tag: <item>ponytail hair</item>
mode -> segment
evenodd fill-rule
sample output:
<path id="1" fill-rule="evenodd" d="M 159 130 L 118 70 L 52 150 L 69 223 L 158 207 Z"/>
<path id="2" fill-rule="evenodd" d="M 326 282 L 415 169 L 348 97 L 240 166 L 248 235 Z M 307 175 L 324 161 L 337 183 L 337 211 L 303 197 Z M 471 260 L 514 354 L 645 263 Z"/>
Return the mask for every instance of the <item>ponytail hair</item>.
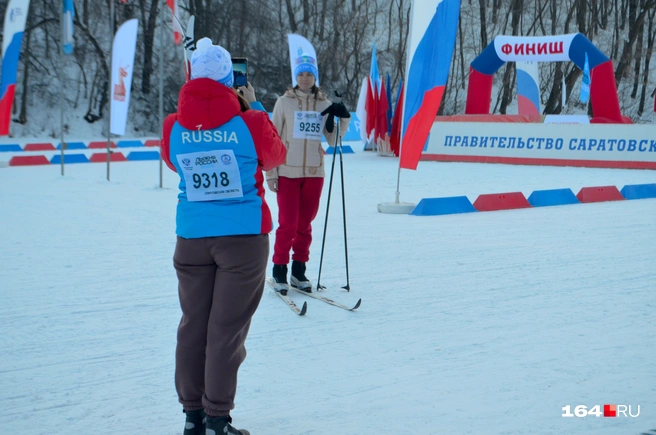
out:
<path id="1" fill-rule="evenodd" d="M 233 93 L 234 91 L 237 96 L 239 101 L 241 112 L 246 112 L 247 110 L 251 110 L 251 107 L 249 103 L 243 96 L 240 92 L 233 88 Z"/>

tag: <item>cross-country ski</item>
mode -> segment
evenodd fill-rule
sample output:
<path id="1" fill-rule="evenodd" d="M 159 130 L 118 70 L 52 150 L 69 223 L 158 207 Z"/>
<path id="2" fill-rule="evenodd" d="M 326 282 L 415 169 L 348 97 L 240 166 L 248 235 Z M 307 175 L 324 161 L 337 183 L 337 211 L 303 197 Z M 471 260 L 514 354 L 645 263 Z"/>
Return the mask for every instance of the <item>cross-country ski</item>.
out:
<path id="1" fill-rule="evenodd" d="M 307 309 L 307 302 L 304 301 L 300 309 L 297 304 L 290 298 L 289 294 L 283 294 L 279 291 L 277 291 L 274 287 L 272 278 L 267 278 L 266 281 L 267 286 L 272 290 L 273 290 L 276 295 L 293 311 L 300 316 L 306 315 Z"/>
<path id="2" fill-rule="evenodd" d="M 306 291 L 290 285 L 290 289 L 296 292 L 315 299 L 326 303 L 330 305 L 344 309 L 349 311 L 353 311 L 360 307 L 362 299 L 360 297 L 354 306 L 348 306 L 342 303 L 337 302 L 315 291 Z"/>

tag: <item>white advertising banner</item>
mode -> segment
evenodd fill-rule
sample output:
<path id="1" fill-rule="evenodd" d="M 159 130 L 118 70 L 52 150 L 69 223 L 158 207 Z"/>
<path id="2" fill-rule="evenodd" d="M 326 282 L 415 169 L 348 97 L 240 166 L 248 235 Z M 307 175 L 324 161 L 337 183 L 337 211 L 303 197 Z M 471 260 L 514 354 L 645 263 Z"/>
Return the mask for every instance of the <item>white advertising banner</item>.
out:
<path id="1" fill-rule="evenodd" d="M 435 122 L 431 130 L 428 144 L 422 155 L 422 160 L 483 162 L 547 165 L 620 168 L 656 169 L 656 130 L 650 125 L 587 124 L 495 123 Z"/>
<path id="2" fill-rule="evenodd" d="M 138 28 L 138 19 L 131 19 L 122 24 L 117 31 L 113 41 L 112 54 L 112 79 L 111 84 L 112 88 L 111 109 L 111 120 L 110 133 L 117 135 L 125 135 L 129 105 L 134 61 Z"/>
<path id="3" fill-rule="evenodd" d="M 548 36 L 538 37 L 516 36 L 497 36 L 494 40 L 494 46 L 497 54 L 500 59 L 506 62 L 529 61 L 543 62 L 558 61 L 569 61 L 569 51 L 572 41 L 577 34 L 568 34 L 566 35 Z"/>

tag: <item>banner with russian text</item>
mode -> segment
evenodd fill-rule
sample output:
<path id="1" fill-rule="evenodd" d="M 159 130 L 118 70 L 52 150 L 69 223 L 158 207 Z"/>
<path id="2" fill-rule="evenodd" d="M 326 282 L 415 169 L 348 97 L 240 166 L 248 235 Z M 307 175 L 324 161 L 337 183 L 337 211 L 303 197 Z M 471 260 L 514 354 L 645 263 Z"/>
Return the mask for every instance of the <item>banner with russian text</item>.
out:
<path id="1" fill-rule="evenodd" d="M 138 19 L 131 19 L 122 24 L 117 31 L 114 39 L 112 51 L 112 88 L 111 111 L 111 120 L 110 133 L 118 135 L 125 135 L 129 105 L 135 53 L 138 29 Z"/>
<path id="2" fill-rule="evenodd" d="M 9 135 L 10 124 L 11 120 L 11 110 L 15 94 L 15 88 L 21 47 L 23 34 L 29 9 L 30 0 L 10 0 L 6 9 L 4 22 L 2 44 L 2 69 L 0 77 L 0 136 L 4 136 Z"/>
<path id="3" fill-rule="evenodd" d="M 432 130 L 427 148 L 421 160 L 557 166 L 568 166 L 610 168 L 656 169 L 656 142 L 652 125 L 644 124 L 637 125 L 613 124 L 583 124 L 571 118 L 558 125 L 532 122 L 526 123 L 490 122 L 442 122 L 441 117 L 437 117 Z"/>
<path id="4" fill-rule="evenodd" d="M 569 55 L 570 47 L 574 38 L 578 34 L 567 34 L 563 35 L 534 37 L 504 36 L 497 36 L 494 40 L 494 45 L 498 58 L 505 62 L 530 61 L 544 62 L 557 61 L 570 61 Z"/>

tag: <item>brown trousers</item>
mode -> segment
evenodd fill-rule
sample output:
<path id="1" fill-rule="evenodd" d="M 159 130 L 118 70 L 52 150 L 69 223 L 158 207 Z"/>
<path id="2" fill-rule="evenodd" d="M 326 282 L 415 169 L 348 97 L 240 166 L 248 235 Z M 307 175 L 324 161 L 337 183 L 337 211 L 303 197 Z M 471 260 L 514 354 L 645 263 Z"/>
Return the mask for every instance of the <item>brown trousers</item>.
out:
<path id="1" fill-rule="evenodd" d="M 188 239 L 178 237 L 174 255 L 174 264 L 179 282 L 179 297 L 182 314 L 177 337 L 175 383 L 180 403 L 186 411 L 204 408 L 209 416 L 228 415 L 230 410 L 234 408 L 238 370 L 246 355 L 245 343 L 253 315 L 262 297 L 269 251 L 269 239 L 266 235 L 234 236 Z"/>

